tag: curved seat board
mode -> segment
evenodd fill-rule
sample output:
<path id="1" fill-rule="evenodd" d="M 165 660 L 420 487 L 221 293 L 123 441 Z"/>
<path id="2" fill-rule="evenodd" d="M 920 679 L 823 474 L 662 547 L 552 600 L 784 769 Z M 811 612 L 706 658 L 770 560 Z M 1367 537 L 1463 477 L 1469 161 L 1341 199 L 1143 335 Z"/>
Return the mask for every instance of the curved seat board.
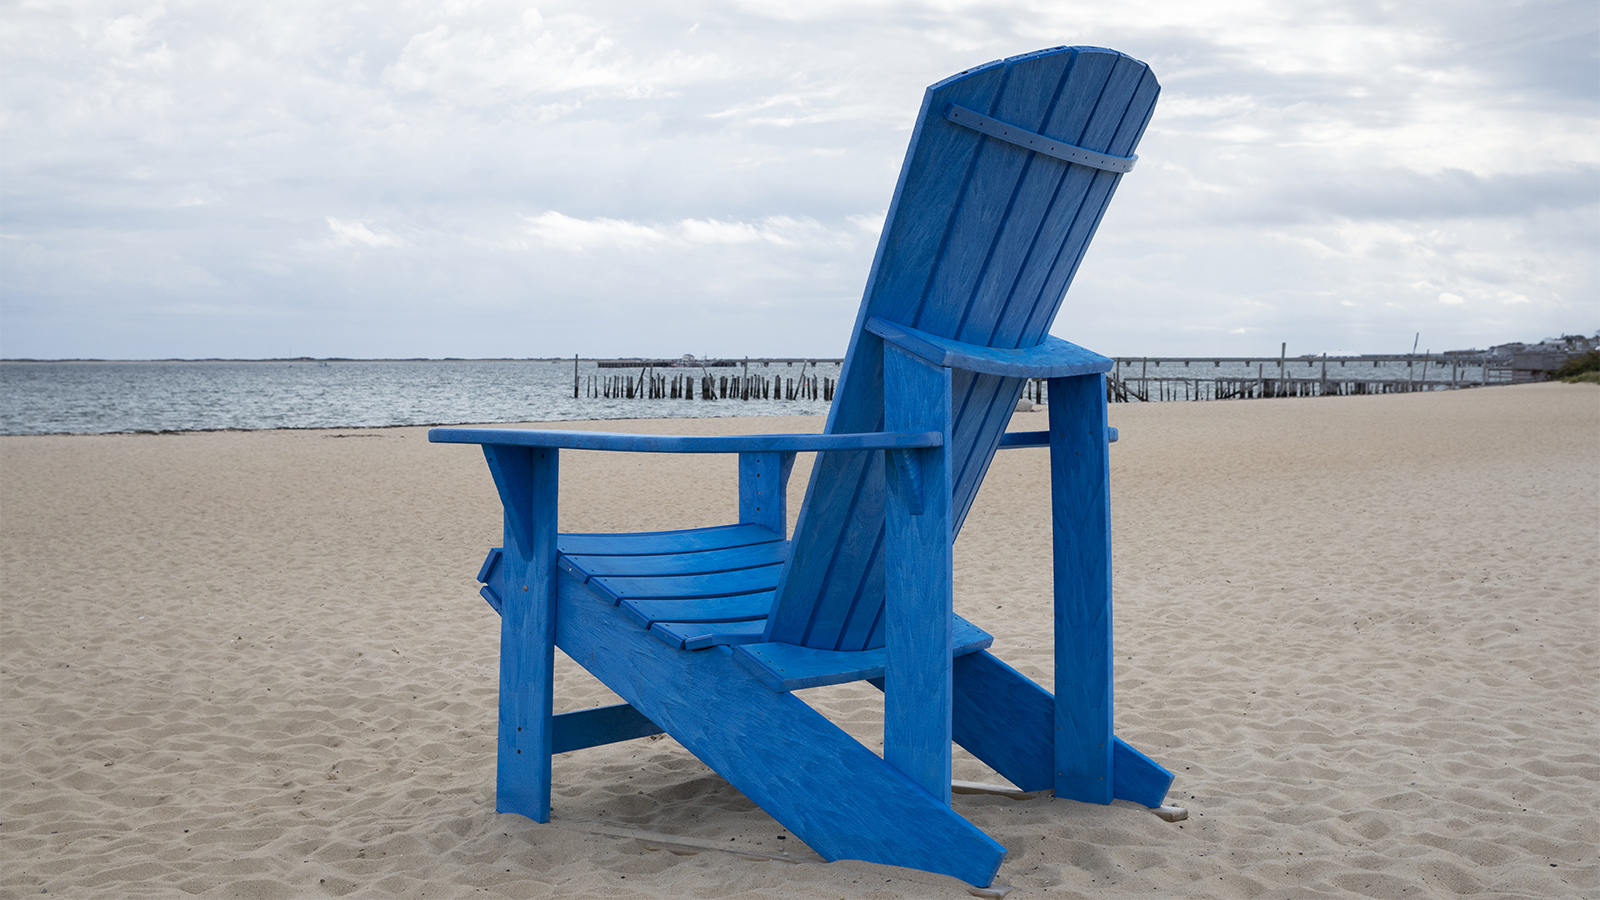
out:
<path id="1" fill-rule="evenodd" d="M 624 599 L 617 605 L 644 628 L 656 622 L 685 622 L 704 623 L 764 620 L 770 612 L 774 592 L 770 590 L 756 593 L 713 598 L 677 599 Z"/>
<path id="2" fill-rule="evenodd" d="M 563 554 L 559 562 L 562 568 L 581 578 L 613 576 L 648 576 L 708 574 L 782 563 L 787 559 L 788 541 L 774 540 L 767 542 L 736 547 L 663 554 L 614 555 L 595 555 Z"/>
<path id="3" fill-rule="evenodd" d="M 562 533 L 557 536 L 557 552 L 570 556 L 609 555 L 655 555 L 731 548 L 783 541 L 782 536 L 763 526 L 752 524 L 738 524 L 695 529 L 655 532 L 627 533 Z"/>
<path id="4" fill-rule="evenodd" d="M 634 576 L 611 576 L 590 578 L 588 585 L 597 592 L 618 602 L 625 599 L 688 599 L 721 597 L 775 590 L 781 569 L 778 564 L 716 573 L 690 575 Z"/>

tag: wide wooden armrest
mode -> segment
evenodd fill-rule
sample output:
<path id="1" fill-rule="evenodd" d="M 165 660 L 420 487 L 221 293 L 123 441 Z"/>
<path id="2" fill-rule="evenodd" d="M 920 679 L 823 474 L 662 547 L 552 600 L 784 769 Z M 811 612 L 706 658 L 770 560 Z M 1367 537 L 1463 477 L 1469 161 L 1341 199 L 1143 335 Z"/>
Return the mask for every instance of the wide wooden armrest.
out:
<path id="1" fill-rule="evenodd" d="M 865 329 L 907 352 L 935 365 L 1006 377 L 1035 378 L 1055 378 L 1105 373 L 1112 370 L 1115 361 L 1076 345 L 1047 334 L 1035 348 L 1002 349 L 972 344 L 937 336 L 874 316 L 865 321 Z"/>
<path id="2" fill-rule="evenodd" d="M 431 428 L 429 432 L 429 442 L 639 452 L 695 453 L 798 452 L 929 448 L 941 446 L 944 438 L 940 432 L 884 432 L 829 434 L 775 434 L 712 436 L 659 435 L 533 429 L 469 428 Z"/>

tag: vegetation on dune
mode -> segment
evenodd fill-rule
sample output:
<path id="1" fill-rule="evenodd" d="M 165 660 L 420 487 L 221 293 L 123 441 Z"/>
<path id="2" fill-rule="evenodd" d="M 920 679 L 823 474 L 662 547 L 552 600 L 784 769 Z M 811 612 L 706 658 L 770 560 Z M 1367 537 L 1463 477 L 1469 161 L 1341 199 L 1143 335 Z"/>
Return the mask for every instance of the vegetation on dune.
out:
<path id="1" fill-rule="evenodd" d="M 1600 349 L 1568 360 L 1565 364 L 1553 373 L 1554 377 L 1569 383 L 1595 383 L 1600 384 Z"/>

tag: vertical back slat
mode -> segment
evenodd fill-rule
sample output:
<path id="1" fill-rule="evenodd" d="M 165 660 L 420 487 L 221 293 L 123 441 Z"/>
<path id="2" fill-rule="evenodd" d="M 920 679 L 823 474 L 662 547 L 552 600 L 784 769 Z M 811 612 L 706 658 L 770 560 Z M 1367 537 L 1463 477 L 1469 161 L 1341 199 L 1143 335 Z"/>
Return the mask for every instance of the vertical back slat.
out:
<path id="1" fill-rule="evenodd" d="M 946 337 L 1008 349 L 1035 345 L 1043 339 L 1120 176 L 1046 157 L 946 121 L 943 114 L 950 103 L 985 112 L 999 120 L 1099 152 L 1130 156 L 1149 119 L 1159 87 L 1142 62 L 1099 48 L 1057 48 L 980 66 L 928 88 L 871 271 L 828 421 L 829 433 L 876 431 L 883 427 L 883 343 L 861 326 L 870 314 Z M 818 457 L 794 537 L 792 557 L 780 583 L 766 638 L 821 648 L 853 650 L 883 645 L 885 481 L 882 453 L 824 453 Z M 957 372 L 953 377 L 951 517 L 957 530 L 973 501 L 1022 389 L 1022 380 Z"/>

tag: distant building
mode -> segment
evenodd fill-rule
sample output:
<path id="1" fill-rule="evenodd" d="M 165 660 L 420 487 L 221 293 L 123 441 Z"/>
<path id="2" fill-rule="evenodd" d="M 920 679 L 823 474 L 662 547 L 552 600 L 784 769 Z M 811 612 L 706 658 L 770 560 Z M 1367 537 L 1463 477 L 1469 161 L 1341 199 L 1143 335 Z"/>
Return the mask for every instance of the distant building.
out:
<path id="1" fill-rule="evenodd" d="M 1600 332 L 1596 336 L 1564 335 L 1558 338 L 1548 338 L 1536 344 L 1513 343 L 1496 346 L 1489 350 L 1493 357 L 1508 358 L 1514 384 L 1528 383 L 1550 380 L 1552 372 L 1562 367 L 1569 359 L 1586 354 L 1600 348 Z"/>

